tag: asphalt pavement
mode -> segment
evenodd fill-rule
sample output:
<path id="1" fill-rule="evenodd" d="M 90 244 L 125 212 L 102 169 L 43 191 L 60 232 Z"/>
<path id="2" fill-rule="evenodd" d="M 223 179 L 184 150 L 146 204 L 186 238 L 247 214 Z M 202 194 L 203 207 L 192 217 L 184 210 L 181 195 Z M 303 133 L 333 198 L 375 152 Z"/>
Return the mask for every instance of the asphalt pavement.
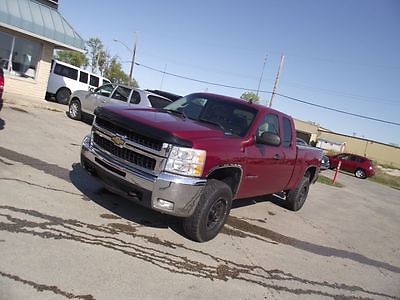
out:
<path id="1" fill-rule="evenodd" d="M 150 211 L 106 191 L 96 179 L 88 175 L 79 164 L 80 144 L 83 138 L 90 130 L 90 124 L 69 119 L 65 112 L 68 107 L 52 103 L 36 107 L 6 103 L 0 114 L 0 299 L 243 299 L 400 299 L 400 191 L 372 182 L 341 174 L 338 179 L 345 187 L 337 188 L 318 183 L 311 187 L 310 194 L 303 208 L 295 213 L 285 209 L 279 196 L 267 196 L 236 201 L 224 230 L 212 241 L 198 244 L 184 237 L 179 219 Z M 327 176 L 334 175 L 328 171 Z"/>

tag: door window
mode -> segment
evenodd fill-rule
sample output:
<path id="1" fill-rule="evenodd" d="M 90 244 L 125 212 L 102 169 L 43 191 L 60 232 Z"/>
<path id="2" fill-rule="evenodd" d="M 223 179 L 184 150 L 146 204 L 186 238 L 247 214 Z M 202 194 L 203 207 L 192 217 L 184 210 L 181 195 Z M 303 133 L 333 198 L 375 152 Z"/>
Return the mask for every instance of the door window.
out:
<path id="1" fill-rule="evenodd" d="M 111 84 L 107 84 L 97 88 L 94 92 L 94 93 L 105 97 L 109 97 L 114 89 L 115 87 L 115 86 Z"/>
<path id="2" fill-rule="evenodd" d="M 127 102 L 129 98 L 130 92 L 131 94 L 132 89 L 126 87 L 118 86 L 113 93 L 111 97 L 113 99 L 119 100 L 125 102 Z"/>
<path id="3" fill-rule="evenodd" d="M 80 75 L 79 81 L 83 83 L 87 84 L 88 80 L 88 73 L 82 71 L 81 70 Z"/>
<path id="4" fill-rule="evenodd" d="M 280 135 L 279 124 L 279 120 L 277 115 L 273 114 L 267 114 L 264 118 L 262 122 L 258 129 L 258 136 L 260 136 L 265 132 L 267 132 L 275 134 L 279 136 Z"/>
<path id="5" fill-rule="evenodd" d="M 92 75 L 90 75 L 90 80 L 89 84 L 92 86 L 97 87 L 99 86 L 99 77 Z"/>

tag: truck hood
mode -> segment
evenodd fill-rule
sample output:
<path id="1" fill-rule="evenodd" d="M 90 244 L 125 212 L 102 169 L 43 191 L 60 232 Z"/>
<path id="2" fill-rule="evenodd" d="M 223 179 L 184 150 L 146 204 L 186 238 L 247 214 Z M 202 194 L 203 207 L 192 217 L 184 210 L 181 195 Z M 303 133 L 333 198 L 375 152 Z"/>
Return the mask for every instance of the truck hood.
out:
<path id="1" fill-rule="evenodd" d="M 95 114 L 100 117 L 103 117 L 115 123 L 118 123 L 131 130 L 169 143 L 182 145 L 192 147 L 193 141 L 201 139 L 206 139 L 223 138 L 226 134 L 216 126 L 187 118 L 151 108 L 125 108 L 115 105 L 107 105 L 96 110 Z"/>

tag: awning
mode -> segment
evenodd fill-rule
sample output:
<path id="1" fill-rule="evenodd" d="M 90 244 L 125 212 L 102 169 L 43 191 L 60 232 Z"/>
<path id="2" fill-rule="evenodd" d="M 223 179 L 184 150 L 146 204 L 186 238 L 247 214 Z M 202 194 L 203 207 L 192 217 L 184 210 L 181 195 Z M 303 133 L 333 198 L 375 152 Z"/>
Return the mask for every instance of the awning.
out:
<path id="1" fill-rule="evenodd" d="M 78 34 L 57 10 L 33 0 L 0 0 L 0 26 L 2 26 L 52 43 L 61 48 L 64 48 L 84 52 L 85 41 Z"/>

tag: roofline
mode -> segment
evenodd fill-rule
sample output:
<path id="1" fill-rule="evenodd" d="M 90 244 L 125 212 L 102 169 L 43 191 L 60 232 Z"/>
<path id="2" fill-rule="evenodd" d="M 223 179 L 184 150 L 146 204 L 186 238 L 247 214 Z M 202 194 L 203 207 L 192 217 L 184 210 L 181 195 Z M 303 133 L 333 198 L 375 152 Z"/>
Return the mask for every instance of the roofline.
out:
<path id="1" fill-rule="evenodd" d="M 51 43 L 57 46 L 61 46 L 61 47 L 80 52 L 81 53 L 85 53 L 87 52 L 83 49 L 76 47 L 68 45 L 69 44 L 62 43 L 58 41 L 44 37 L 38 34 L 22 29 L 18 27 L 1 22 L 0 21 L 0 26 L 10 29 L 29 36 Z"/>
<path id="2" fill-rule="evenodd" d="M 400 147 L 398 146 L 392 145 L 385 143 L 374 140 L 371 139 L 354 136 L 344 134 L 331 131 L 322 130 L 318 129 L 318 131 L 324 132 L 329 134 L 333 134 L 335 135 L 347 137 L 359 140 L 361 140 L 372 143 L 375 143 L 387 146 L 398 149 L 400 149 Z"/>

